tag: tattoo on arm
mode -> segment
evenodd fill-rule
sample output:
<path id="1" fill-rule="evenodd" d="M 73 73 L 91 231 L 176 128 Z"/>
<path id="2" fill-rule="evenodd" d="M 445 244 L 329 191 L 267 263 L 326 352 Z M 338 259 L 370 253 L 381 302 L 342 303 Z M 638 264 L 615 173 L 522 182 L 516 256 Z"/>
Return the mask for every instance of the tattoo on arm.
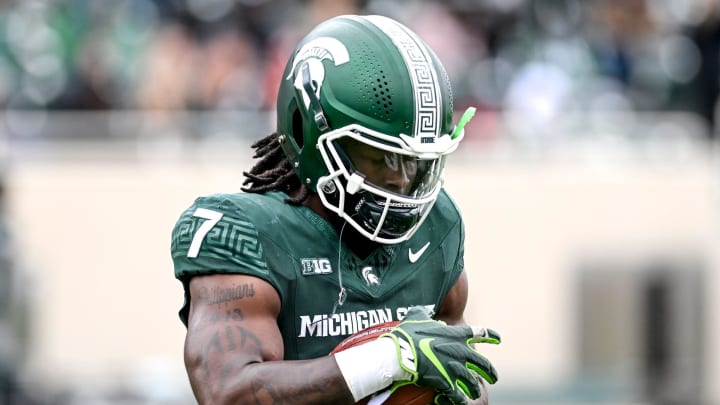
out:
<path id="1" fill-rule="evenodd" d="M 210 323 L 216 323 L 234 321 L 242 321 L 244 318 L 244 316 L 241 309 L 235 308 L 231 310 L 227 310 L 224 314 L 218 312 L 213 314 L 210 318 Z"/>
<path id="2" fill-rule="evenodd" d="M 256 404 L 286 404 L 326 402 L 351 402 L 348 391 L 335 363 L 329 358 L 304 361 L 265 361 L 270 359 L 282 360 L 283 355 L 277 332 L 270 323 L 275 320 L 256 315 L 253 305 L 255 299 L 264 300 L 263 286 L 247 281 L 223 286 L 213 285 L 198 286 L 193 297 L 206 312 L 194 323 L 193 331 L 198 334 L 194 369 L 195 386 L 205 394 L 213 392 L 244 399 Z M 272 340 L 263 339 L 267 330 L 274 334 Z"/>
<path id="3" fill-rule="evenodd" d="M 205 346 L 203 370 L 209 381 L 214 379 L 219 389 L 230 391 L 239 391 L 244 384 L 252 380 L 252 399 L 253 403 L 292 404 L 297 403 L 297 398 L 313 399 L 318 402 L 327 397 L 329 392 L 337 391 L 345 383 L 340 375 L 333 376 L 336 371 L 330 362 L 312 366 L 303 362 L 294 362 L 293 366 L 286 364 L 281 367 L 271 363 L 263 363 L 256 353 L 262 353 L 263 341 L 255 332 L 241 324 L 227 324 L 215 329 Z M 217 359 L 220 363 L 207 362 L 209 358 Z M 240 370 L 252 365 L 241 373 Z"/>
<path id="4" fill-rule="evenodd" d="M 235 285 L 227 288 L 215 287 L 209 290 L 205 287 L 202 288 L 199 295 L 202 300 L 209 304 L 222 304 L 248 297 L 253 297 L 255 294 L 255 287 L 252 283 L 248 284 Z"/>
<path id="5" fill-rule="evenodd" d="M 225 329 L 228 345 L 228 351 L 234 351 L 237 347 L 233 334 L 232 328 L 230 326 L 226 326 Z"/>
<path id="6" fill-rule="evenodd" d="M 247 349 L 247 353 L 260 353 L 262 350 L 262 344 L 260 339 L 249 330 L 241 326 L 226 326 L 223 331 L 216 331 L 209 340 L 205 348 L 205 353 L 203 357 L 205 361 L 204 367 L 205 371 L 209 375 L 213 372 L 208 363 L 208 359 L 214 356 L 216 356 L 224 360 L 219 380 L 222 386 L 226 384 L 227 377 L 232 375 L 235 371 L 248 363 L 251 359 L 242 354 Z"/>

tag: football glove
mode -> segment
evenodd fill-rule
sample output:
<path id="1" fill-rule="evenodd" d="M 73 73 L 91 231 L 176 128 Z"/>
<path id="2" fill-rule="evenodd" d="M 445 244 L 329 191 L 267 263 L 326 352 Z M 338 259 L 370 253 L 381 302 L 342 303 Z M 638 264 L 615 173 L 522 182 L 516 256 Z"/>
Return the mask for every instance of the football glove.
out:
<path id="1" fill-rule="evenodd" d="M 433 388 L 437 391 L 436 403 L 467 404 L 467 397 L 475 399 L 481 395 L 481 390 L 477 375 L 493 385 L 498 379 L 496 370 L 488 360 L 470 346 L 475 343 L 484 343 L 499 344 L 501 340 L 499 334 L 491 329 L 466 326 L 451 326 L 431 318 L 423 307 L 417 306 L 410 309 L 402 322 L 380 337 L 394 339 L 401 367 L 411 375 L 411 380 L 396 382 L 393 388 L 408 384 L 414 384 Z"/>

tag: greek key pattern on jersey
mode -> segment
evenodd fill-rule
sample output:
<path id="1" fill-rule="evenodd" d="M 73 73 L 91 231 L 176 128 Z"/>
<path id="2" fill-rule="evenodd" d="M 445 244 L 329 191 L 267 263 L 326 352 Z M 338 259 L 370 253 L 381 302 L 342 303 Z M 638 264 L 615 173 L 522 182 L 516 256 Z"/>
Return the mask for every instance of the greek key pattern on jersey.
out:
<path id="1" fill-rule="evenodd" d="M 226 261 L 263 274 L 268 274 L 267 266 L 263 258 L 263 250 L 256 230 L 252 223 L 225 216 L 206 234 L 198 256 L 222 261 Z M 173 251 L 185 250 L 189 247 L 197 229 L 204 220 L 190 216 L 188 211 L 178 224 L 172 243 Z"/>
<path id="2" fill-rule="evenodd" d="M 182 215 L 176 224 L 172 234 L 171 251 L 175 254 L 176 252 L 187 251 L 191 243 L 198 221 L 190 216 L 190 210 L 186 210 Z M 187 252 L 183 252 L 184 255 Z"/>
<path id="3" fill-rule="evenodd" d="M 420 136 L 422 140 L 430 137 L 434 139 L 440 135 L 441 123 L 441 96 L 437 74 L 429 52 L 418 37 L 402 25 L 384 17 L 374 16 L 368 16 L 369 20 L 389 36 L 395 45 L 406 63 L 414 91 L 415 111 L 415 126 L 412 133 L 416 136 Z"/>

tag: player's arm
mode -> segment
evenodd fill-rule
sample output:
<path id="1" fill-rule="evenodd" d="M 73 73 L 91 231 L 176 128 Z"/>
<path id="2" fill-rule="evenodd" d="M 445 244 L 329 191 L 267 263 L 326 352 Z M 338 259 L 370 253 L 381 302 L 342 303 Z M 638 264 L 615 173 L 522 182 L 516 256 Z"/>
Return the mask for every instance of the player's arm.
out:
<path id="1" fill-rule="evenodd" d="M 191 303 L 185 347 L 185 363 L 193 391 L 200 404 L 274 404 L 353 403 L 352 396 L 334 359 L 330 356 L 311 360 L 295 361 L 284 361 L 283 341 L 276 322 L 280 309 L 280 299 L 275 289 L 267 282 L 255 277 L 242 275 L 195 276 L 190 283 Z"/>
<path id="2" fill-rule="evenodd" d="M 451 288 L 443 300 L 436 314 L 435 319 L 441 320 L 451 325 L 465 325 L 464 312 L 467 304 L 468 296 L 468 282 L 466 273 L 463 271 L 456 282 Z M 476 400 L 468 402 L 469 404 L 478 405 L 488 405 L 489 401 L 487 387 L 484 380 L 481 377 L 479 380 L 481 392 L 480 397 Z"/>
<path id="3" fill-rule="evenodd" d="M 464 270 L 460 275 L 455 283 L 450 289 L 444 298 L 439 308 L 434 317 L 435 319 L 443 321 L 450 325 L 465 325 L 464 312 L 466 308 L 468 297 L 468 279 Z"/>

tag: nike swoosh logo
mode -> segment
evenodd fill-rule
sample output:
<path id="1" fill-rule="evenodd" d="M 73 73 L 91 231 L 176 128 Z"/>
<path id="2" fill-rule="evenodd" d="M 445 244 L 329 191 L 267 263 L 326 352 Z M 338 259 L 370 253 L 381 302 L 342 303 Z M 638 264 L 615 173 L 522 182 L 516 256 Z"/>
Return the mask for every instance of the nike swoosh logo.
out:
<path id="1" fill-rule="evenodd" d="M 429 246 L 430 242 L 428 241 L 421 249 L 416 252 L 413 252 L 411 247 L 408 250 L 408 256 L 409 260 L 411 263 L 415 263 L 423 254 Z"/>
<path id="2" fill-rule="evenodd" d="M 430 361 L 436 369 L 446 381 L 453 385 L 453 383 L 450 378 L 441 361 L 437 357 L 431 348 L 430 343 L 435 339 L 431 338 L 423 338 L 418 343 L 418 347 L 420 350 Z"/>

